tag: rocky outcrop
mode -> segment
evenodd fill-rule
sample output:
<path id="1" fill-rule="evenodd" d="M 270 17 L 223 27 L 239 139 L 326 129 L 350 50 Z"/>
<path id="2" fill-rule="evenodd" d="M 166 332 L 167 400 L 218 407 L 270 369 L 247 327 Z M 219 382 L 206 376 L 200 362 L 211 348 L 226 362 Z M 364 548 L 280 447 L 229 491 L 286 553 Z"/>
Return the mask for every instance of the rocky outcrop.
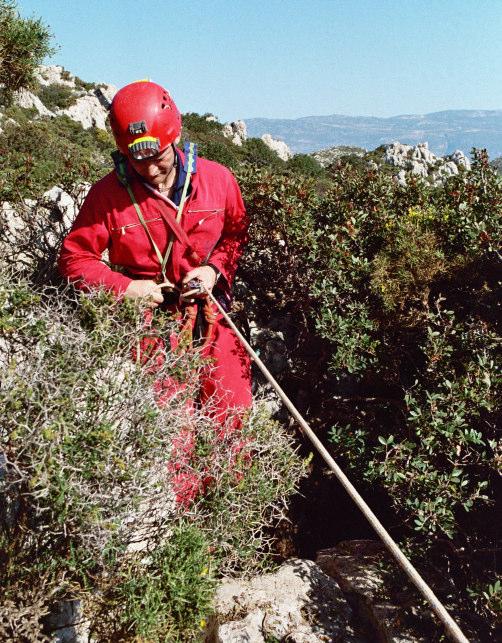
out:
<path id="1" fill-rule="evenodd" d="M 286 161 L 292 158 L 293 154 L 287 144 L 283 141 L 278 140 L 273 138 L 270 134 L 264 134 L 261 138 L 263 142 L 283 160 Z"/>
<path id="2" fill-rule="evenodd" d="M 251 321 L 249 325 L 251 344 L 265 365 L 274 377 L 280 380 L 281 376 L 289 367 L 287 347 L 283 331 L 270 328 L 259 328 L 255 322 Z M 253 367 L 253 393 L 256 398 L 263 402 L 270 415 L 276 418 L 286 420 L 283 404 L 273 386 L 266 380 L 257 367 Z"/>
<path id="3" fill-rule="evenodd" d="M 367 640 L 357 635 L 353 620 L 353 614 L 338 584 L 328 576 L 312 561 L 292 559 L 283 564 L 277 572 L 254 577 L 248 580 L 225 580 L 217 590 L 215 610 L 216 614 L 209 623 L 205 643 L 265 643 L 269 641 L 288 641 L 292 643 L 319 643 L 327 641 L 362 643 Z"/>
<path id="4" fill-rule="evenodd" d="M 470 161 L 461 150 L 457 150 L 452 154 L 446 157 L 438 157 L 430 151 L 427 142 L 420 143 L 415 146 L 395 142 L 385 146 L 383 162 L 400 169 L 395 177 L 399 185 L 406 185 L 406 173 L 429 180 L 435 184 L 440 184 L 447 178 L 458 174 L 460 170 L 470 170 Z"/>
<path id="5" fill-rule="evenodd" d="M 248 139 L 246 122 L 239 120 L 238 121 L 230 122 L 223 125 L 222 132 L 224 136 L 232 141 L 235 145 L 240 146 Z M 291 151 L 285 142 L 275 139 L 269 134 L 264 134 L 261 138 L 263 142 L 283 160 L 286 161 L 293 156 Z"/>
<path id="6" fill-rule="evenodd" d="M 236 121 L 224 124 L 222 131 L 223 135 L 231 140 L 235 145 L 242 146 L 243 142 L 247 140 L 247 128 L 245 122 L 241 120 Z"/>
<path id="7" fill-rule="evenodd" d="M 22 89 L 14 93 L 14 104 L 25 109 L 35 109 L 40 116 L 54 117 L 54 113 L 45 107 L 41 100 L 33 93 L 25 89 Z"/>
<path id="8" fill-rule="evenodd" d="M 75 78 L 72 74 L 59 65 L 54 65 L 50 66 L 40 65 L 35 73 L 36 80 L 42 85 L 46 86 L 55 84 L 62 85 L 72 88 L 76 88 Z"/>
<path id="9" fill-rule="evenodd" d="M 350 156 L 363 157 L 367 152 L 367 150 L 363 148 L 352 146 L 337 146 L 311 153 L 311 156 L 319 162 L 321 166 L 326 167 L 330 165 L 339 159 L 345 157 Z"/>
<path id="10" fill-rule="evenodd" d="M 52 117 L 64 115 L 81 124 L 84 129 L 95 127 L 105 130 L 108 113 L 95 95 L 93 90 L 88 91 L 77 86 L 75 77 L 58 65 L 52 66 L 42 66 L 37 69 L 37 81 L 43 86 L 54 85 L 64 86 L 70 88 L 75 98 L 73 104 L 64 109 L 57 108 L 53 111 L 49 110 L 35 94 L 25 89 L 20 90 L 14 94 L 14 103 L 20 107 L 27 109 L 35 109 L 38 115 L 44 117 Z M 117 90 L 115 86 L 103 83 L 98 86 L 106 98 L 111 101 Z"/>
<path id="11" fill-rule="evenodd" d="M 47 208 L 58 211 L 66 228 L 70 228 L 77 214 L 82 203 L 90 188 L 90 184 L 82 184 L 75 187 L 75 198 L 71 196 L 60 187 L 56 186 L 45 192 L 42 197 L 42 202 Z"/>
<path id="12" fill-rule="evenodd" d="M 68 232 L 85 197 L 90 188 L 90 184 L 81 184 L 74 187 L 72 195 L 64 191 L 61 187 L 55 186 L 44 193 L 39 200 L 25 199 L 14 206 L 7 202 L 0 203 L 0 260 L 19 269 L 29 267 L 33 268 L 37 261 L 47 261 L 47 258 L 56 253 L 62 238 Z"/>
<path id="13" fill-rule="evenodd" d="M 65 109 L 56 111 L 57 113 L 66 115 L 73 120 L 80 123 L 85 130 L 94 127 L 105 130 L 108 112 L 103 106 L 95 95 L 93 91 L 90 91 L 76 99 L 75 103 Z M 116 86 L 104 84 L 99 87 L 106 98 L 111 101 L 117 90 Z"/>

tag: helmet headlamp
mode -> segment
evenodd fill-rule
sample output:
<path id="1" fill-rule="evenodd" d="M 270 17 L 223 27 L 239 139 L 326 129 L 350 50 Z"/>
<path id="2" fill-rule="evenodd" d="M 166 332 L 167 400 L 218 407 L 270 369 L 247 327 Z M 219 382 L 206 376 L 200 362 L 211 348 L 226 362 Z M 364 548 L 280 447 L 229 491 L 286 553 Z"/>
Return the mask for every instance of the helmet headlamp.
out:
<path id="1" fill-rule="evenodd" d="M 128 152 L 131 157 L 136 160 L 143 160 L 152 158 L 158 156 L 160 152 L 160 142 L 158 138 L 147 136 L 135 139 L 132 143 L 128 145 Z"/>

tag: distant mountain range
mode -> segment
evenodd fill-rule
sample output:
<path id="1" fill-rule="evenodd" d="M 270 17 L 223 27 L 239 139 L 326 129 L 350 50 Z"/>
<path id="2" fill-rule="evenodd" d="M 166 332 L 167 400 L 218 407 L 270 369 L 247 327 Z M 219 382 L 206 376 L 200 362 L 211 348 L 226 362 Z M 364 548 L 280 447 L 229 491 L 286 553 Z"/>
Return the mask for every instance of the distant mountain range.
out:
<path id="1" fill-rule="evenodd" d="M 334 146 L 345 145 L 362 147 L 371 150 L 383 144 L 395 141 L 412 145 L 427 141 L 431 150 L 438 155 L 450 154 L 459 148 L 468 154 L 472 147 L 487 148 L 491 159 L 502 155 L 502 110 L 450 110 L 421 115 L 402 115 L 388 118 L 344 116 L 335 114 L 328 116 L 311 116 L 294 119 L 275 119 L 255 118 L 245 119 L 249 136 L 261 137 L 264 133 L 269 133 L 274 137 L 285 141 L 294 153 L 307 153 Z"/>

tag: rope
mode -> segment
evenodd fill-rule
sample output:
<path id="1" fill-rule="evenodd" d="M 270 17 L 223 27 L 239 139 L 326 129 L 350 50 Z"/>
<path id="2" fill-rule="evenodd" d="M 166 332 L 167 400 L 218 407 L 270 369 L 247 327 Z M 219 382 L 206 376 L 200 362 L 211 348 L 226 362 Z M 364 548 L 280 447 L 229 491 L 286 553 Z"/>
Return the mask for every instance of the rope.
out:
<path id="1" fill-rule="evenodd" d="M 285 405 L 296 420 L 324 460 L 371 525 L 400 566 L 427 601 L 445 627 L 451 639 L 457 643 L 470 643 L 466 637 L 440 601 L 399 547 L 362 497 L 326 449 L 255 352 L 211 292 L 207 291 L 210 298 L 217 307 L 225 320 L 236 334 L 248 353 L 274 388 Z"/>

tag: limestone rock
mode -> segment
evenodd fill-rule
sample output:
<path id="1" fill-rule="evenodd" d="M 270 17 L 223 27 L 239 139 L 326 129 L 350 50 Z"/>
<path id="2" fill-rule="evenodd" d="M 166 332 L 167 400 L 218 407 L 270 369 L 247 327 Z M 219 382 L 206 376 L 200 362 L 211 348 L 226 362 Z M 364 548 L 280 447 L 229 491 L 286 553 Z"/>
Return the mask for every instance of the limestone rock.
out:
<path id="1" fill-rule="evenodd" d="M 88 129 L 92 127 L 96 127 L 100 129 L 106 129 L 106 120 L 108 113 L 106 109 L 101 105 L 97 97 L 92 94 L 86 94 L 76 99 L 76 102 L 69 107 L 63 110 L 58 110 L 58 114 L 62 114 L 66 115 L 73 120 L 80 123 L 84 129 Z"/>
<path id="2" fill-rule="evenodd" d="M 114 85 L 106 83 L 100 83 L 99 88 L 110 103 L 113 99 L 118 90 L 118 88 Z M 91 91 L 91 94 L 94 95 L 94 91 Z"/>
<path id="3" fill-rule="evenodd" d="M 412 174 L 417 176 L 421 176 L 425 178 L 428 176 L 427 165 L 422 162 L 416 160 L 412 160 L 410 164 L 409 168 Z"/>
<path id="4" fill-rule="evenodd" d="M 40 65 L 35 73 L 36 78 L 40 84 L 45 86 L 54 84 L 63 85 L 71 88 L 75 88 L 75 77 L 69 72 L 59 65 L 52 65 L 50 66 Z"/>
<path id="5" fill-rule="evenodd" d="M 291 158 L 292 158 L 293 154 L 285 142 L 275 139 L 269 134 L 264 134 L 261 138 L 266 145 L 279 156 L 282 160 L 286 161 Z"/>
<path id="6" fill-rule="evenodd" d="M 262 360 L 270 371 L 276 377 L 282 373 L 288 365 L 287 354 L 287 349 L 282 332 L 273 330 L 266 328 L 258 328 L 255 323 L 251 322 L 250 327 L 251 340 L 253 345 L 258 352 Z"/>
<path id="7" fill-rule="evenodd" d="M 385 147 L 384 162 L 400 169 L 395 178 L 398 185 L 406 186 L 406 173 L 409 172 L 413 175 L 429 180 L 436 185 L 441 185 L 446 179 L 459 173 L 459 168 L 470 170 L 470 161 L 461 150 L 456 150 L 452 155 L 445 157 L 438 157 L 429 150 L 427 141 L 413 146 L 395 142 Z"/>
<path id="8" fill-rule="evenodd" d="M 92 637 L 90 633 L 90 623 L 84 618 L 82 604 L 78 599 L 73 601 L 63 601 L 56 604 L 49 615 L 45 620 L 46 627 L 52 632 L 51 643 L 98 643 Z"/>
<path id="9" fill-rule="evenodd" d="M 8 234 L 15 238 L 26 227 L 26 223 L 20 215 L 17 209 L 12 206 L 9 202 L 4 202 L 1 204 L 0 215 L 0 220 L 8 232 Z"/>
<path id="10" fill-rule="evenodd" d="M 58 210 L 62 218 L 65 225 L 70 228 L 76 216 L 78 210 L 76 209 L 75 202 L 72 197 L 61 188 L 56 186 L 44 193 L 42 199 L 48 202 L 48 204 Z"/>
<path id="11" fill-rule="evenodd" d="M 224 124 L 222 131 L 223 135 L 227 138 L 231 139 L 235 145 L 242 146 L 243 142 L 247 140 L 247 128 L 245 122 L 241 120 L 236 121 Z"/>
<path id="12" fill-rule="evenodd" d="M 395 177 L 394 177 L 397 184 L 403 187 L 406 187 L 407 183 L 406 182 L 406 173 L 404 169 L 401 169 Z"/>
<path id="13" fill-rule="evenodd" d="M 20 107 L 27 109 L 35 109 L 40 116 L 54 117 L 55 114 L 45 107 L 41 100 L 35 95 L 26 89 L 22 89 L 14 93 L 14 103 Z"/>
<path id="14" fill-rule="evenodd" d="M 409 145 L 405 145 L 398 142 L 395 142 L 385 147 L 384 161 L 389 164 L 398 167 L 407 167 L 409 158 L 413 150 L 413 147 Z"/>
<path id="15" fill-rule="evenodd" d="M 320 643 L 324 641 L 363 642 L 361 638 L 357 636 L 351 622 L 352 613 L 337 583 L 324 574 L 313 561 L 291 559 L 283 564 L 277 572 L 254 577 L 248 580 L 224 580 L 216 592 L 216 614 L 207 628 L 206 643 L 263 643 L 274 639 L 308 643 Z"/>
<path id="16" fill-rule="evenodd" d="M 368 153 L 366 149 L 360 147 L 340 145 L 317 151 L 310 154 L 315 160 L 317 160 L 322 167 L 327 167 L 343 157 L 352 156 L 361 157 Z"/>
<path id="17" fill-rule="evenodd" d="M 449 157 L 458 167 L 462 167 L 467 170 L 471 170 L 471 163 L 469 158 L 465 155 L 463 151 L 459 150 L 455 150 Z"/>

